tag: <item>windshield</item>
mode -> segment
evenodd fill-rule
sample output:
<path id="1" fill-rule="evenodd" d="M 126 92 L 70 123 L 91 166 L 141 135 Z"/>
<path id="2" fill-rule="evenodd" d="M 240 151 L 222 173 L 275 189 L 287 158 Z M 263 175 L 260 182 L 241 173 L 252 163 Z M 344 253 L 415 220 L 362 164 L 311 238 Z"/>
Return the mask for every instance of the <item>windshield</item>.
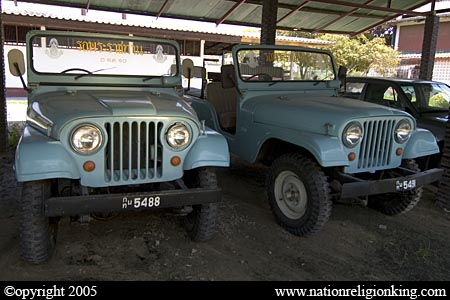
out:
<path id="1" fill-rule="evenodd" d="M 441 111 L 448 111 L 449 107 L 450 99 L 450 87 L 442 83 L 420 83 L 412 85 L 410 84 L 406 85 L 402 85 L 402 89 L 405 93 L 407 97 L 412 103 L 420 112 Z"/>
<path id="2" fill-rule="evenodd" d="M 97 76 L 101 75 L 118 76 L 141 76 L 146 77 L 151 76 L 178 75 L 177 49 L 171 44 L 124 36 L 113 38 L 106 38 L 93 35 L 75 36 L 70 33 L 66 36 L 59 34 L 45 34 L 32 37 L 30 46 L 33 70 L 37 73 L 46 74 L 63 74 L 73 76 L 75 80 L 85 76 Z"/>
<path id="3" fill-rule="evenodd" d="M 303 51 L 262 49 L 254 49 L 248 50 L 244 49 L 239 51 L 237 55 L 239 67 L 239 72 L 242 80 L 247 81 L 312 81 L 335 80 L 335 75 L 331 56 L 325 53 L 319 53 Z"/>

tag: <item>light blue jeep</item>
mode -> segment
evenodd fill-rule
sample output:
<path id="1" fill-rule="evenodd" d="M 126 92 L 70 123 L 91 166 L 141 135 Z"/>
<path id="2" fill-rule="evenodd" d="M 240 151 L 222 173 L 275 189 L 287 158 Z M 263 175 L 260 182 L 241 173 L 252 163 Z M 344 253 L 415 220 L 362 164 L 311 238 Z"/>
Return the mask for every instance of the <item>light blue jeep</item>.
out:
<path id="1" fill-rule="evenodd" d="M 17 180 L 24 183 L 21 201 L 20 234 L 22 257 L 28 261 L 38 263 L 49 259 L 54 248 L 59 217 L 92 214 L 101 215 L 115 211 L 162 208 L 177 208 L 177 212 L 183 215 L 188 235 L 195 241 L 209 240 L 215 231 L 217 204 L 221 197 L 213 167 L 227 167 L 229 163 L 228 145 L 224 137 L 201 123 L 192 107 L 182 99 L 182 94 L 179 49 L 176 42 L 137 37 L 54 31 L 31 31 L 27 37 L 27 58 L 28 96 L 27 124 L 16 151 L 15 169 Z M 23 55 L 19 50 L 12 50 L 8 55 L 11 73 L 22 78 L 25 71 Z"/>
<path id="2" fill-rule="evenodd" d="M 270 206 L 277 221 L 288 231 L 297 235 L 307 235 L 318 231 L 331 215 L 332 200 L 349 199 L 359 199 L 386 214 L 392 215 L 411 210 L 421 198 L 422 186 L 440 179 L 442 170 L 434 169 L 420 172 L 414 159 L 440 152 L 435 139 L 427 130 L 417 129 L 415 121 L 409 114 L 401 111 L 355 100 L 337 97 L 340 83 L 331 54 L 326 51 L 295 47 L 239 45 L 234 47 L 231 56 L 225 56 L 221 72 L 221 82 L 208 83 L 206 100 L 186 96 L 200 117 L 210 127 L 223 134 L 227 139 L 232 153 L 249 162 L 261 162 L 270 166 L 267 182 L 267 190 Z"/>

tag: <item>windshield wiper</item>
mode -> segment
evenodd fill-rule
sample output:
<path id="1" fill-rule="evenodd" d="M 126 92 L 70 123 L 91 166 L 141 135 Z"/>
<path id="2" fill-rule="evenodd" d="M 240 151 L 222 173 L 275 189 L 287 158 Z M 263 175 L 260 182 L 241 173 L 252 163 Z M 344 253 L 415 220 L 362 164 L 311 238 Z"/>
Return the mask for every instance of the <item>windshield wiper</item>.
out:
<path id="1" fill-rule="evenodd" d="M 88 75 L 91 75 L 95 73 L 103 71 L 113 69 L 117 67 L 109 67 L 111 68 L 107 68 L 99 69 L 94 71 L 90 71 L 82 69 L 84 70 L 82 71 L 88 72 L 85 74 L 80 74 L 74 77 L 75 80 L 79 80 L 78 79 Z"/>

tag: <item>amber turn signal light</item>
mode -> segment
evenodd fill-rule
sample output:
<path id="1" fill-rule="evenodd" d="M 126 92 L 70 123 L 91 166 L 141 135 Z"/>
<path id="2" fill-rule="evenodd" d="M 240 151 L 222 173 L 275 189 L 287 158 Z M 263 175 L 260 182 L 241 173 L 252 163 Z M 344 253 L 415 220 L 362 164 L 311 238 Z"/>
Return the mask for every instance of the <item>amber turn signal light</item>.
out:
<path id="1" fill-rule="evenodd" d="M 401 148 L 397 148 L 396 153 L 397 156 L 401 156 L 403 153 L 403 149 Z"/>
<path id="2" fill-rule="evenodd" d="M 181 161 L 180 157 L 176 156 L 172 157 L 170 161 L 172 166 L 176 167 L 176 166 L 180 165 Z"/>
<path id="3" fill-rule="evenodd" d="M 354 161 L 356 157 L 356 154 L 353 152 L 352 152 L 348 154 L 348 157 L 349 161 Z"/>
<path id="4" fill-rule="evenodd" d="M 92 161 L 86 161 L 83 165 L 83 167 L 84 171 L 88 172 L 92 172 L 95 168 L 95 163 Z"/>

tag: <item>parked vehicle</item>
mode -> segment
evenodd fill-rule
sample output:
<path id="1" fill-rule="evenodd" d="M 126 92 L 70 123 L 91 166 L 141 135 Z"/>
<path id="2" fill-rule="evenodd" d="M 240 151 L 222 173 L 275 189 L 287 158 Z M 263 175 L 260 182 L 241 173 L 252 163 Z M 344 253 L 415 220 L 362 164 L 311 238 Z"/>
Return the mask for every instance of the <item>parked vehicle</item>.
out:
<path id="1" fill-rule="evenodd" d="M 383 105 L 406 111 L 412 115 L 416 120 L 418 127 L 430 130 L 435 136 L 440 149 L 443 149 L 445 133 L 445 129 L 448 118 L 450 99 L 450 87 L 444 83 L 434 81 L 416 80 L 392 78 L 354 77 L 347 77 L 345 90 L 343 96 Z M 430 157 L 430 161 L 422 161 L 421 168 L 434 167 L 438 166 L 440 159 L 440 153 Z"/>
<path id="2" fill-rule="evenodd" d="M 24 183 L 20 203 L 20 236 L 21 252 L 24 259 L 33 263 L 43 262 L 53 254 L 59 217 L 74 216 L 145 209 L 174 208 L 183 218 L 188 235 L 195 241 L 209 240 L 215 232 L 217 215 L 217 202 L 221 200 L 221 191 L 218 187 L 214 167 L 226 167 L 230 164 L 226 139 L 200 122 L 194 110 L 182 99 L 180 51 L 177 42 L 138 37 L 71 32 L 43 31 L 30 31 L 27 36 L 28 109 L 26 127 L 16 150 L 15 167 L 17 181 Z M 21 76 L 26 72 L 23 54 L 18 50 L 11 50 L 8 55 L 12 75 Z"/>
<path id="3" fill-rule="evenodd" d="M 340 84 L 331 53 L 327 51 L 306 48 L 260 45 L 238 45 L 233 48 L 232 55 L 223 59 L 230 64 L 222 66 L 221 81 L 208 84 L 205 99 L 186 96 L 202 120 L 227 138 L 231 152 L 249 162 L 261 162 L 271 167 L 266 181 L 269 203 L 276 220 L 289 232 L 302 236 L 317 232 L 328 221 L 332 208 L 332 199 L 358 198 L 387 215 L 394 215 L 408 211 L 414 207 L 422 196 L 422 186 L 440 179 L 442 169 L 433 169 L 421 172 L 414 159 L 440 152 L 434 137 L 428 130 L 416 128 L 416 121 L 408 113 L 391 108 L 336 96 Z M 345 73 L 342 68 L 340 75 Z"/>

